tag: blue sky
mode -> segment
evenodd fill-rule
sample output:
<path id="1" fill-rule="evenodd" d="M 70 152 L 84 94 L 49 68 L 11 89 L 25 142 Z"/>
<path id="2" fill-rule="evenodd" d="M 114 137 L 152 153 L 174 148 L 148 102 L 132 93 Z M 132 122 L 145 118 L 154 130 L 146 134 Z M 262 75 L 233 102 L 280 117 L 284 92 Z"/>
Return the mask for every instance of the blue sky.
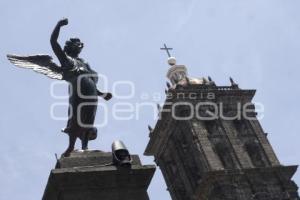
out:
<path id="1" fill-rule="evenodd" d="M 55 165 L 55 153 L 60 154 L 66 149 L 68 138 L 59 132 L 65 125 L 65 121 L 56 121 L 51 118 L 49 108 L 55 103 L 68 101 L 64 99 L 55 99 L 49 94 L 52 80 L 28 70 L 24 70 L 13 67 L 6 59 L 6 53 L 27 54 L 43 53 L 53 55 L 49 41 L 51 32 L 58 20 L 63 17 L 69 17 L 69 25 L 63 28 L 60 39 L 62 45 L 67 38 L 77 36 L 86 44 L 81 56 L 98 72 L 108 77 L 108 90 L 117 81 L 131 80 L 135 87 L 134 97 L 126 100 L 115 99 L 107 103 L 109 111 L 116 102 L 128 102 L 134 104 L 146 102 L 140 97 L 147 93 L 151 97 L 146 101 L 162 103 L 164 99 L 153 99 L 153 95 L 158 94 L 164 95 L 167 68 L 166 54 L 158 49 L 165 43 L 174 48 L 172 53 L 177 59 L 178 64 L 186 65 L 191 76 L 198 77 L 210 75 L 218 85 L 229 85 L 229 76 L 233 77 L 243 89 L 258 89 L 254 100 L 265 105 L 264 117 L 261 121 L 264 130 L 269 133 L 268 137 L 281 162 L 286 165 L 300 163 L 299 148 L 299 108 L 300 91 L 298 74 L 300 74 L 300 1 L 292 0 L 169 0 L 161 1 L 157 0 L 145 1 L 132 0 L 104 1 L 54 0 L 34 1 L 0 0 L 1 43 L 0 50 L 1 76 L 0 80 L 1 102 L 0 134 L 1 138 L 0 147 L 0 199 L 29 200 L 41 198 L 50 171 Z M 99 129 L 99 138 L 91 143 L 91 148 L 109 151 L 113 140 L 122 139 L 132 153 L 139 154 L 145 164 L 153 164 L 153 158 L 142 156 L 148 140 L 147 124 L 155 125 L 151 109 L 141 110 L 139 119 L 126 121 L 114 120 L 109 114 L 107 126 Z M 170 200 L 162 175 L 158 169 L 149 189 L 150 199 Z M 66 94 L 67 86 L 56 87 L 56 93 Z M 98 109 L 97 122 L 102 120 L 102 110 Z M 300 171 L 293 177 L 300 185 Z M 66 107 L 56 112 L 64 116 L 67 111 Z M 128 88 L 121 88 L 117 92 L 126 94 Z"/>

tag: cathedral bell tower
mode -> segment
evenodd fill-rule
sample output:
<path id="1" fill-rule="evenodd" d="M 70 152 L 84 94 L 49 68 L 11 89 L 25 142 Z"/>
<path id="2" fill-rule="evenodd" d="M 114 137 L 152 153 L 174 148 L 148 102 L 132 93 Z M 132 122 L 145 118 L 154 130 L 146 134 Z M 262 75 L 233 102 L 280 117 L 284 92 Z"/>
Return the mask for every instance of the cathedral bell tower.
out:
<path id="1" fill-rule="evenodd" d="M 255 94 L 255 90 L 240 89 L 238 85 L 231 79 L 231 86 L 217 86 L 210 78 L 189 78 L 187 72 L 187 68 L 182 65 L 176 65 L 176 59 L 169 56 L 168 62 L 171 66 L 167 74 L 169 80 L 165 103 L 160 112 L 160 116 L 154 128 L 150 130 L 150 139 L 144 154 L 148 156 L 154 156 L 156 164 L 160 167 L 173 200 L 298 200 L 297 186 L 291 179 L 298 166 L 284 166 L 280 164 L 268 140 L 267 135 L 261 127 L 252 99 Z"/>

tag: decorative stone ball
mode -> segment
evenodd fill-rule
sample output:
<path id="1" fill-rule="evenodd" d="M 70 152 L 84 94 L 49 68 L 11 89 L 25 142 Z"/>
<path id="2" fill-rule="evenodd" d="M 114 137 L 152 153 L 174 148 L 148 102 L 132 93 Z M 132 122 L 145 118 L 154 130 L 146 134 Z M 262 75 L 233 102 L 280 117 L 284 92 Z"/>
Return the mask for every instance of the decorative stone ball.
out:
<path id="1" fill-rule="evenodd" d="M 169 57 L 168 60 L 168 64 L 172 66 L 176 64 L 176 58 L 174 57 Z"/>

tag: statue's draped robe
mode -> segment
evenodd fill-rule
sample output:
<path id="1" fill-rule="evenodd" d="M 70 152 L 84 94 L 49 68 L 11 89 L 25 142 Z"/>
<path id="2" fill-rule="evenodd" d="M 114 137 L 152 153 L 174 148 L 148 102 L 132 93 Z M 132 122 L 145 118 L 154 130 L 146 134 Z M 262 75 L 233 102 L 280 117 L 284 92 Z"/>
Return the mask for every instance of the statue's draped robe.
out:
<path id="1" fill-rule="evenodd" d="M 69 118 L 66 129 L 63 131 L 69 134 L 75 134 L 81 139 L 83 139 L 84 135 L 89 130 L 93 129 L 94 122 L 97 108 L 97 101 L 98 103 L 97 95 L 97 91 L 96 84 L 98 80 L 97 73 L 90 68 L 88 64 L 83 61 L 83 60 L 78 58 L 76 59 L 68 57 L 70 64 L 68 68 L 67 73 L 64 73 L 64 79 L 70 83 L 69 90 L 70 95 L 69 100 Z"/>

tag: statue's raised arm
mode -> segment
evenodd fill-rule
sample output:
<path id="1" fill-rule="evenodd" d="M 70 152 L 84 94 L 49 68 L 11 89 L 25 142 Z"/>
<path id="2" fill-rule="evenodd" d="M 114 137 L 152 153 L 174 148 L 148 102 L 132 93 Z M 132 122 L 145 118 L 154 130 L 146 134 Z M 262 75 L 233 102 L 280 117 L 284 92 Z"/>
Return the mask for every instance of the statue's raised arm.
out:
<path id="1" fill-rule="evenodd" d="M 66 45 L 64 51 L 60 46 L 57 41 L 61 27 L 68 24 L 68 19 L 61 19 L 57 24 L 51 36 L 50 42 L 53 50 L 56 55 L 61 63 L 61 67 L 52 61 L 52 56 L 40 54 L 27 56 L 22 56 L 10 54 L 7 55 L 8 59 L 16 66 L 24 68 L 31 69 L 37 72 L 45 75 L 49 77 L 49 78 L 61 80 L 64 78 L 64 70 L 74 67 L 70 63 L 68 59 L 67 54 L 72 56 L 76 52 L 80 52 L 81 48 L 79 50 L 71 48 L 75 45 Z M 67 53 L 72 51 L 72 53 Z M 81 45 L 76 45 L 79 46 Z"/>
<path id="2" fill-rule="evenodd" d="M 59 21 L 58 22 L 53 31 L 51 35 L 51 37 L 50 42 L 53 50 L 55 54 L 60 62 L 62 67 L 66 67 L 68 62 L 68 60 L 66 54 L 63 50 L 59 44 L 57 40 L 58 40 L 60 29 L 63 25 L 64 26 L 68 24 L 68 19 L 66 18 Z"/>

